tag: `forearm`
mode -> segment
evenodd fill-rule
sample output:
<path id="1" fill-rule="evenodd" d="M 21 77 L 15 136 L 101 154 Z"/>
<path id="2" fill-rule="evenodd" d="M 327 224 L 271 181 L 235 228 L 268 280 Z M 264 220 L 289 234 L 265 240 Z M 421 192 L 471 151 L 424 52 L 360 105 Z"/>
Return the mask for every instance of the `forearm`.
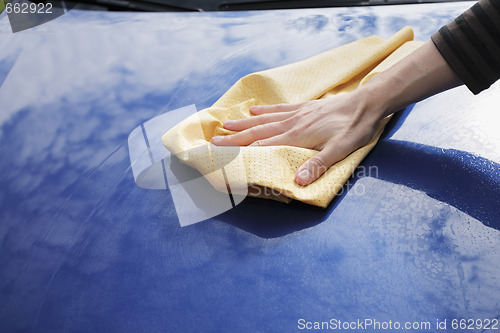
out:
<path id="1" fill-rule="evenodd" d="M 367 98 L 368 104 L 367 112 L 374 112 L 374 116 L 380 119 L 406 106 L 422 100 L 430 96 L 462 84 L 458 77 L 443 58 L 431 40 L 389 69 L 376 75 L 362 87 L 359 89 L 361 94 Z M 379 106 L 371 109 L 369 104 L 377 105 Z"/>

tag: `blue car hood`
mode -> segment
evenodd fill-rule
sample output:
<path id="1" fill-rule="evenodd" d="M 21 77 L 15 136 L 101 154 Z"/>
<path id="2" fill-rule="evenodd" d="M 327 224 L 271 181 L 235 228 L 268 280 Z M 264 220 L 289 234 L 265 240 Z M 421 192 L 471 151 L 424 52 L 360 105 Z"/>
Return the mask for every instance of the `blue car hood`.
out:
<path id="1" fill-rule="evenodd" d="M 469 7 L 466 3 L 220 13 L 109 13 L 72 10 L 54 20 L 22 32 L 12 34 L 6 13 L 0 15 L 0 326 L 1 332 L 288 332 L 305 330 L 325 321 L 330 329 L 342 322 L 366 324 L 358 332 L 379 331 L 374 323 L 420 323 L 421 331 L 435 332 L 443 322 L 450 333 L 459 318 L 494 319 L 500 315 L 500 185 L 499 84 L 475 97 L 462 86 L 408 107 L 392 119 L 379 144 L 362 163 L 365 173 L 356 172 L 341 193 L 325 210 L 294 202 L 287 204 L 248 197 L 234 208 L 200 223 L 180 228 L 170 189 L 152 190 L 140 188 L 134 181 L 127 140 L 133 129 L 152 118 L 194 103 L 198 110 L 210 106 L 239 78 L 249 73 L 297 61 L 372 34 L 387 38 L 405 25 L 413 26 L 416 40 L 427 40 L 433 32 Z"/>

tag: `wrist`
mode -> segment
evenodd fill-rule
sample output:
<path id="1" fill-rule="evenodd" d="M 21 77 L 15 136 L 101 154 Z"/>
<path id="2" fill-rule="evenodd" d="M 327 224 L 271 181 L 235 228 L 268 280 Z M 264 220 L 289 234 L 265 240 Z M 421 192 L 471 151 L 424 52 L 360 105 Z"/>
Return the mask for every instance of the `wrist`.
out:
<path id="1" fill-rule="evenodd" d="M 439 53 L 432 42 L 428 42 L 388 69 L 374 76 L 363 86 L 359 88 L 367 95 L 369 105 L 377 105 L 373 113 L 381 119 L 388 115 L 400 110 L 409 105 L 415 103 L 435 94 L 461 84 L 460 80 Z"/>
<path id="2" fill-rule="evenodd" d="M 396 105 L 395 101 L 399 93 L 398 88 L 397 80 L 389 80 L 378 74 L 373 77 L 364 85 L 358 88 L 356 98 L 362 101 L 362 107 L 363 117 L 364 117 L 375 126 L 382 119 L 400 109 Z"/>

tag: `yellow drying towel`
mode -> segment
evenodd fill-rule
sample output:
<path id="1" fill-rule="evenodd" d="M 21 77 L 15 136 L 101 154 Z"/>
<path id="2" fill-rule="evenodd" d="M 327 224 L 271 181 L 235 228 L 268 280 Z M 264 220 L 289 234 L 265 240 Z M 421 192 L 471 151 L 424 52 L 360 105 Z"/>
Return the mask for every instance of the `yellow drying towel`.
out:
<path id="1" fill-rule="evenodd" d="M 218 135 L 226 135 L 235 133 L 223 128 L 223 121 L 251 117 L 249 109 L 253 105 L 266 105 L 282 103 L 295 103 L 334 96 L 351 91 L 363 84 L 372 76 L 388 68 L 424 43 L 412 42 L 413 32 L 410 27 L 405 27 L 387 40 L 374 35 L 328 51 L 299 62 L 251 74 L 240 79 L 211 107 L 200 111 L 184 120 L 163 135 L 162 141 L 166 148 L 183 162 L 200 171 L 217 190 L 235 192 L 238 187 L 248 189 L 248 195 L 269 198 L 287 202 L 294 199 L 325 208 L 341 189 L 363 159 L 377 142 L 389 117 L 381 121 L 371 142 L 348 156 L 334 165 L 314 183 L 303 187 L 296 184 L 294 180 L 294 174 L 298 167 L 319 151 L 288 146 L 250 147 L 219 147 L 209 143 L 212 137 Z M 216 171 L 224 166 L 224 173 Z"/>

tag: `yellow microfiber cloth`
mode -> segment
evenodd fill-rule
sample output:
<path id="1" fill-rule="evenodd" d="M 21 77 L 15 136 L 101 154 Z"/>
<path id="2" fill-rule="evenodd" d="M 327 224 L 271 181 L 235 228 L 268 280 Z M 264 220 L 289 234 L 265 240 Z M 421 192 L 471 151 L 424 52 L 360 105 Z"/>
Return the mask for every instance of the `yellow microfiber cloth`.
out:
<path id="1" fill-rule="evenodd" d="M 409 27 L 405 27 L 387 40 L 374 35 L 339 47 L 299 62 L 247 75 L 236 82 L 212 107 L 202 110 L 187 118 L 163 135 L 162 141 L 166 148 L 183 162 L 201 172 L 216 189 L 223 191 L 235 191 L 243 186 L 250 196 L 270 198 L 287 202 L 294 199 L 325 208 L 341 189 L 363 159 L 376 144 L 389 118 L 381 119 L 374 136 L 370 143 L 354 152 L 330 168 L 315 182 L 307 186 L 300 186 L 294 182 L 294 173 L 304 162 L 316 154 L 316 150 L 287 146 L 251 147 L 228 147 L 216 146 L 210 143 L 212 136 L 225 135 L 236 133 L 223 128 L 223 121 L 252 117 L 249 108 L 254 105 L 266 105 L 282 103 L 295 103 L 334 96 L 354 90 L 374 75 L 388 68 L 423 44 L 422 42 L 413 42 L 413 30 Z M 225 172 L 219 172 L 221 167 Z"/>

